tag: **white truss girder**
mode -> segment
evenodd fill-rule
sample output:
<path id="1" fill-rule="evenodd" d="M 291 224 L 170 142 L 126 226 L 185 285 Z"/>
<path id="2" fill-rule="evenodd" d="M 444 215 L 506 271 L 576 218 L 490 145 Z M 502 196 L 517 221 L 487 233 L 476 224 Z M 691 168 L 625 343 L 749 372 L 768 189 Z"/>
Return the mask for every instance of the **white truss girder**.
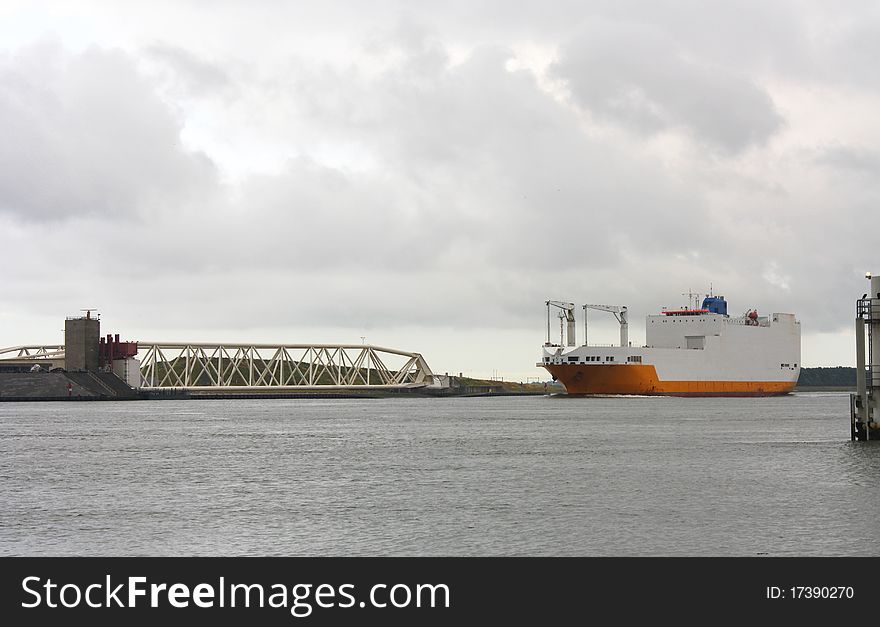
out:
<path id="1" fill-rule="evenodd" d="M 239 344 L 183 343 L 138 343 L 144 389 L 179 388 L 194 390 L 254 390 L 357 389 L 421 387 L 433 383 L 433 374 L 421 354 L 371 345 Z"/>
<path id="2" fill-rule="evenodd" d="M 5 348 L 0 348 L 0 361 L 5 360 L 37 360 L 58 359 L 63 358 L 65 349 L 64 345 L 23 345 Z"/>

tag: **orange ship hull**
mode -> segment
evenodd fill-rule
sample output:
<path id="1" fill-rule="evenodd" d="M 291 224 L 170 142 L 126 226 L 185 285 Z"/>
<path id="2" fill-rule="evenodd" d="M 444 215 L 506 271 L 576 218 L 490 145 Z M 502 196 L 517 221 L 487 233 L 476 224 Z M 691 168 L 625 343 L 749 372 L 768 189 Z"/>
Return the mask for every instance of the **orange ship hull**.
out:
<path id="1" fill-rule="evenodd" d="M 790 394 L 797 382 L 762 381 L 660 381 L 653 365 L 642 364 L 608 365 L 544 364 L 545 368 L 552 374 L 554 378 L 564 385 L 568 394 L 577 395 L 654 395 L 677 396 L 767 396 Z"/>

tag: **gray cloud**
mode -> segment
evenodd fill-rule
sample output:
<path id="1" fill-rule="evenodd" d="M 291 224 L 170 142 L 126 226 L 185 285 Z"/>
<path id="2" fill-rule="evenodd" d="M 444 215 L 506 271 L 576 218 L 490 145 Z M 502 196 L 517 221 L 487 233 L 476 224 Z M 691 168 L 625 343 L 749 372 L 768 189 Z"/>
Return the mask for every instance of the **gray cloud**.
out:
<path id="1" fill-rule="evenodd" d="M 880 173 L 880 151 L 858 147 L 842 145 L 835 145 L 822 150 L 816 158 L 816 162 L 821 165 L 829 166 L 842 171 L 858 174 L 875 175 Z"/>
<path id="2" fill-rule="evenodd" d="M 124 216 L 149 214 L 199 196 L 212 183 L 214 169 L 209 157 L 185 150 L 180 144 L 180 124 L 167 105 L 158 98 L 153 87 L 134 68 L 133 60 L 122 51 L 90 48 L 79 54 L 69 54 L 50 42 L 22 50 L 0 64 L 0 154 L 0 210 L 28 220 L 62 219 L 85 214 Z"/>
<path id="3" fill-rule="evenodd" d="M 466 320 L 470 315 L 474 284 L 492 295 L 480 306 L 494 312 L 493 319 L 518 318 L 525 296 L 512 296 L 493 276 L 498 272 L 518 276 L 526 266 L 544 273 L 556 273 L 560 262 L 554 254 L 536 254 L 535 241 L 562 242 L 582 235 L 590 240 L 588 248 L 572 242 L 571 270 L 584 272 L 613 267 L 628 250 L 655 251 L 659 242 L 680 238 L 697 204 L 649 161 L 625 154 L 608 142 L 593 141 L 577 132 L 578 119 L 541 90 L 529 72 L 509 72 L 504 68 L 511 51 L 492 47 L 477 50 L 464 63 L 449 69 L 442 62 L 425 67 L 419 45 L 411 58 L 372 81 L 344 72 L 292 76 L 285 99 L 309 92 L 314 100 L 331 99 L 337 107 L 315 107 L 307 121 L 320 135 L 362 145 L 375 163 L 364 171 L 325 166 L 309 158 L 295 158 L 277 173 L 249 176 L 234 190 L 208 185 L 192 174 L 192 182 L 206 198 L 192 201 L 186 188 L 166 189 L 176 210 L 153 216 L 153 224 L 139 227 L 142 253 L 119 268 L 98 270 L 98 275 L 120 273 L 117 280 L 135 276 L 140 282 L 158 274 L 165 283 L 213 275 L 276 299 L 271 284 L 246 277 L 272 276 L 283 268 L 307 303 L 296 308 L 307 318 L 325 310 L 318 292 L 332 289 L 362 303 L 367 298 L 350 284 L 389 286 L 402 282 L 411 284 L 402 300 L 387 297 L 361 307 L 361 318 L 371 323 L 401 319 Z M 129 241 L 112 237 L 114 224 L 101 225 L 95 233 L 109 258 L 124 257 Z M 345 306 L 322 314 L 340 325 L 350 319 L 350 311 Z M 408 297 L 422 276 L 432 276 L 418 300 Z M 157 106 L 149 114 L 167 123 L 168 110 Z M 133 185 L 131 194 L 147 195 L 150 191 Z M 321 282 L 297 279 L 318 273 Z"/>
<path id="4" fill-rule="evenodd" d="M 565 79 L 575 101 L 599 118 L 609 120 L 645 134 L 669 130 L 685 130 L 695 137 L 729 152 L 737 152 L 752 144 L 763 142 L 781 127 L 783 121 L 768 94 L 742 73 L 707 63 L 694 51 L 686 50 L 668 34 L 654 26 L 637 23 L 615 23 L 601 22 L 590 26 L 562 48 L 561 58 L 551 70 L 555 76 Z"/>
<path id="5" fill-rule="evenodd" d="M 212 63 L 183 48 L 165 43 L 154 43 L 146 48 L 144 53 L 147 58 L 160 64 L 170 71 L 170 79 L 178 93 L 182 96 L 191 97 L 210 97 L 225 96 L 226 92 L 234 88 L 234 83 L 226 71 L 219 64 Z"/>
<path id="6" fill-rule="evenodd" d="M 543 302 L 548 298 L 628 304 L 637 338 L 642 314 L 685 301 L 680 292 L 716 286 L 737 313 L 751 307 L 797 312 L 807 333 L 850 331 L 853 294 L 876 255 L 870 232 L 878 191 L 874 152 L 863 149 L 880 130 L 870 118 L 851 125 L 835 112 L 808 121 L 796 98 L 829 90 L 866 108 L 877 96 L 872 82 L 828 77 L 844 53 L 814 65 L 813 60 L 834 49 L 838 31 L 819 38 L 808 36 L 824 9 L 744 4 L 718 18 L 695 2 L 676 14 L 666 4 L 572 3 L 515 11 L 463 3 L 405 17 L 402 4 L 384 4 L 374 14 L 339 2 L 312 19 L 285 6 L 260 35 L 233 26 L 265 10 L 226 4 L 203 36 L 144 26 L 140 47 L 39 45 L 13 50 L 0 58 L 0 154 L 0 247 L 4 251 L 3 286 L 17 297 L 0 305 L 0 345 L 45 337 L 26 331 L 35 311 L 64 315 L 97 305 L 119 330 L 142 329 L 141 337 L 311 339 L 318 333 L 380 336 L 425 352 L 438 369 L 497 368 L 500 338 L 528 370 L 544 331 Z M 529 46 L 558 60 L 545 75 L 540 64 L 508 63 Z M 571 100 L 546 89 L 548 79 L 565 79 Z M 741 55 L 743 36 L 760 20 L 766 21 Z M 360 18 L 335 25 L 347 8 Z M 292 32 L 285 38 L 273 37 L 280 24 Z M 160 21 L 176 15 L 169 3 Z M 826 110 L 818 95 L 812 110 Z"/>

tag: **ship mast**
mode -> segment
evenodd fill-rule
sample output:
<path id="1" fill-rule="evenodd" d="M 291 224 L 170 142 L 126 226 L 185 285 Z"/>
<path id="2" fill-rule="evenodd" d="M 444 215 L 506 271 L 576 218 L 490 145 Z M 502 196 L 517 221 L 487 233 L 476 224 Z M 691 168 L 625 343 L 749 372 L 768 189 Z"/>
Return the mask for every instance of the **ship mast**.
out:
<path id="1" fill-rule="evenodd" d="M 691 310 L 696 309 L 696 300 L 699 298 L 699 294 L 695 293 L 689 288 L 689 291 L 680 295 L 688 296 L 688 309 Z"/>

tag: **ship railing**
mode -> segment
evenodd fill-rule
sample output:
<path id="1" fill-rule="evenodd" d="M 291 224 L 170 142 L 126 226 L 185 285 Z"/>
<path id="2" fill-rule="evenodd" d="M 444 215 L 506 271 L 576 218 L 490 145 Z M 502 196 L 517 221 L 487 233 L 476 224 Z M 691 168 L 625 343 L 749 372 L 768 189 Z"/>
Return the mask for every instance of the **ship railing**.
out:
<path id="1" fill-rule="evenodd" d="M 724 323 L 734 325 L 743 326 L 770 327 L 770 319 L 767 317 L 761 317 L 753 322 L 749 319 L 744 317 L 740 317 L 736 318 L 726 318 Z"/>
<path id="2" fill-rule="evenodd" d="M 866 367 L 866 386 L 869 390 L 874 389 L 880 389 L 880 365 L 870 365 Z"/>

